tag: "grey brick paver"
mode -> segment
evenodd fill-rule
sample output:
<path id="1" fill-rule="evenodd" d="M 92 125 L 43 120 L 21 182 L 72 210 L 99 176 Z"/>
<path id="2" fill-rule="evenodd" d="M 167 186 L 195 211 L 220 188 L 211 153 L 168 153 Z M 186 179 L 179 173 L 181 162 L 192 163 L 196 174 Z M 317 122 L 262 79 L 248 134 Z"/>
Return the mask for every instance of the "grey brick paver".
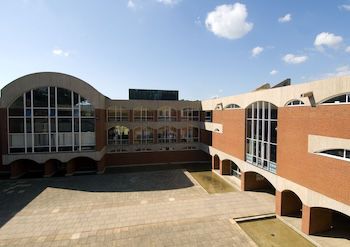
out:
<path id="1" fill-rule="evenodd" d="M 182 170 L 156 172 L 128 174 L 120 174 L 64 178 L 55 178 L 39 180 L 31 180 L 25 190 L 35 189 L 43 183 L 47 183 L 46 188 L 0 229 L 0 246 L 138 246 L 243 246 L 236 243 L 245 243 L 248 247 L 251 242 L 241 231 L 239 227 L 234 227 L 229 220 L 230 218 L 270 213 L 274 211 L 273 197 L 264 193 L 242 192 L 237 192 L 209 195 L 196 182 L 189 186 L 186 182 L 194 180 L 188 179 Z M 140 183 L 144 183 L 146 188 L 150 187 L 149 183 L 163 183 L 170 189 L 158 190 L 139 191 L 140 185 L 133 191 L 129 182 L 136 177 Z M 6 183 L 0 183 L 0 199 L 13 196 L 2 192 L 15 183 L 6 181 Z M 85 188 L 93 188 L 92 183 L 96 183 L 96 187 L 100 187 L 101 192 L 92 192 Z M 72 235 L 80 232 L 79 239 L 71 239 Z M 0 204 L 0 213 L 7 206 Z"/>

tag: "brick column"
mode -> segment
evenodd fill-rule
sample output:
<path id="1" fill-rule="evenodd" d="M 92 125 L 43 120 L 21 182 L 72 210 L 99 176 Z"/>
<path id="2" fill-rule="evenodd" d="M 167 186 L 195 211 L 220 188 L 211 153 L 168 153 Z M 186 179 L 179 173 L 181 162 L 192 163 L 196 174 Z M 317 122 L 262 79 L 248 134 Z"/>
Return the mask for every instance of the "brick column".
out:
<path id="1" fill-rule="evenodd" d="M 24 163 L 25 162 L 18 161 L 16 161 L 11 164 L 11 179 L 16 179 L 20 177 L 26 173 L 27 171 L 26 167 Z"/>
<path id="2" fill-rule="evenodd" d="M 153 132 L 153 143 L 156 144 L 158 143 L 157 129 L 154 129 Z"/>
<path id="3" fill-rule="evenodd" d="M 68 162 L 66 168 L 66 176 L 72 176 L 74 174 L 75 170 L 75 164 L 74 160 L 72 160 Z"/>
<path id="4" fill-rule="evenodd" d="M 220 159 L 219 164 L 219 170 L 221 175 L 223 175 L 223 163 Z"/>
<path id="5" fill-rule="evenodd" d="M 133 144 L 133 129 L 129 129 L 129 144 Z"/>
<path id="6" fill-rule="evenodd" d="M 306 234 L 314 234 L 319 233 L 330 230 L 331 229 L 332 219 L 332 212 L 330 209 L 320 208 L 311 208 L 305 205 L 303 205 L 302 216 L 302 231 Z"/>
<path id="7" fill-rule="evenodd" d="M 48 160 L 44 165 L 44 177 L 50 177 L 56 173 L 57 169 L 57 164 L 55 160 Z"/>
<path id="8" fill-rule="evenodd" d="M 105 156 L 99 161 L 97 161 L 97 174 L 103 174 L 105 171 L 105 165 L 106 161 Z"/>
<path id="9" fill-rule="evenodd" d="M 277 190 L 276 189 L 275 198 L 275 211 L 276 215 L 281 216 L 282 216 L 282 192 L 281 192 Z"/>
<path id="10" fill-rule="evenodd" d="M 241 180 L 240 178 L 241 184 L 241 191 L 246 191 L 245 182 L 245 172 L 242 172 L 241 170 Z"/>
<path id="11" fill-rule="evenodd" d="M 181 110 L 177 111 L 177 121 L 180 122 L 181 120 Z"/>
<path id="12" fill-rule="evenodd" d="M 133 110 L 129 110 L 129 122 L 133 122 Z"/>

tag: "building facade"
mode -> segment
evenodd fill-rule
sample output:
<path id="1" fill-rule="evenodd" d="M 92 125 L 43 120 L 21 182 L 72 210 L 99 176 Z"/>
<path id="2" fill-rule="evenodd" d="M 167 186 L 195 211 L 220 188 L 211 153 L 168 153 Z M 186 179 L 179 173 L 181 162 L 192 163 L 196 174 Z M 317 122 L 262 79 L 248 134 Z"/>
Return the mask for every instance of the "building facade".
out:
<path id="1" fill-rule="evenodd" d="M 297 215 L 302 218 L 302 230 L 308 234 L 328 230 L 332 225 L 334 211 L 350 217 L 350 77 L 328 79 L 290 86 L 283 84 L 274 88 L 268 88 L 240 95 L 201 101 L 155 100 L 113 100 L 101 94 L 87 83 L 77 78 L 65 74 L 46 72 L 27 75 L 10 83 L 1 90 L 0 107 L 0 171 L 10 173 L 12 178 L 17 178 L 29 171 L 41 171 L 44 176 L 50 176 L 58 170 L 65 170 L 67 175 L 94 169 L 101 174 L 107 166 L 174 163 L 183 162 L 206 162 L 211 160 L 213 169 L 230 176 L 241 185 L 242 190 L 258 190 L 270 187 L 275 190 L 276 200 L 276 214 L 281 215 Z"/>

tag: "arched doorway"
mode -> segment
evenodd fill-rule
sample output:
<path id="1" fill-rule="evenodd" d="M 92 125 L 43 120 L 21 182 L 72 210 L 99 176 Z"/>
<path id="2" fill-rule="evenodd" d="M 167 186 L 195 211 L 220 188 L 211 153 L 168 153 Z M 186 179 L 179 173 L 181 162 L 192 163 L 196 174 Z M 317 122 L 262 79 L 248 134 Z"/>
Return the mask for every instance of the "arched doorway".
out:
<path id="1" fill-rule="evenodd" d="M 346 246 L 350 244 L 350 233 L 349 229 L 350 223 L 350 216 L 329 208 L 315 207 L 307 208 L 309 207 L 304 207 L 303 213 L 302 228 L 303 232 L 307 234 L 311 234 L 319 236 L 323 236 L 329 238 L 333 241 L 336 241 Z"/>
<path id="2" fill-rule="evenodd" d="M 67 163 L 67 175 L 71 175 L 75 173 L 92 173 L 97 171 L 97 162 L 94 160 L 90 158 L 86 157 L 78 157 L 73 159 L 72 159 L 68 162 Z"/>
<path id="3" fill-rule="evenodd" d="M 286 190 L 281 192 L 281 216 L 286 216 L 300 218 L 302 217 L 302 202 L 298 195 L 294 193 L 295 192 L 288 190 Z"/>
<path id="4" fill-rule="evenodd" d="M 212 163 L 213 161 L 212 168 L 215 170 L 219 170 L 220 168 L 220 157 L 219 159 L 218 155 L 214 155 L 213 159 Z"/>
<path id="5" fill-rule="evenodd" d="M 22 159 L 14 161 L 10 164 L 11 170 L 11 178 L 15 179 L 18 178 L 25 176 L 26 177 L 42 177 L 44 173 L 44 166 L 32 160 L 28 159 Z"/>
<path id="6" fill-rule="evenodd" d="M 247 191 L 265 192 L 271 194 L 275 195 L 275 191 L 276 191 L 275 187 L 270 183 L 268 179 L 267 179 L 262 175 L 258 173 L 251 171 L 249 172 L 244 172 L 242 187 L 242 190 Z"/>
<path id="7" fill-rule="evenodd" d="M 241 175 L 241 171 L 239 167 L 233 161 L 229 160 L 223 160 L 222 163 L 221 174 L 224 175 L 231 175 L 236 177 L 240 179 Z"/>

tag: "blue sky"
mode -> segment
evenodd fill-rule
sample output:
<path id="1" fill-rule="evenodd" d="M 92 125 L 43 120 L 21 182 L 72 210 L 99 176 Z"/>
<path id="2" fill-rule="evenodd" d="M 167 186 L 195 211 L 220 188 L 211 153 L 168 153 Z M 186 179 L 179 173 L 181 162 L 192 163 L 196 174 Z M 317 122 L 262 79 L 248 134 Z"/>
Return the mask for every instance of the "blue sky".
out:
<path id="1" fill-rule="evenodd" d="M 263 0 L 227 1 L 205 0 L 107 0 L 102 1 L 82 0 L 0 0 L 0 88 L 15 79 L 26 74 L 43 71 L 55 71 L 70 74 L 87 81 L 108 97 L 116 99 L 127 99 L 129 88 L 176 89 L 180 91 L 180 98 L 189 99 L 207 99 L 212 97 L 232 95 L 250 91 L 264 83 L 276 84 L 286 78 L 291 78 L 293 84 L 331 76 L 350 75 L 350 1 L 318 0 Z"/>

